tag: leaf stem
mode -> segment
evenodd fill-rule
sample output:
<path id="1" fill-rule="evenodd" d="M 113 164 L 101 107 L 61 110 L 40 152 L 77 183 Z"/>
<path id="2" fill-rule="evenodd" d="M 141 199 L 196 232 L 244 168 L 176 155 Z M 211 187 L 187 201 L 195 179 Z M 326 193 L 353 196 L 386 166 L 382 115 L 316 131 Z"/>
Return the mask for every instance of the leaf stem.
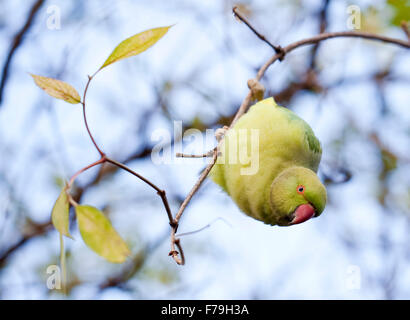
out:
<path id="1" fill-rule="evenodd" d="M 86 115 L 86 104 L 85 104 L 87 92 L 91 81 L 99 71 L 98 69 L 93 75 L 89 76 L 88 75 L 88 80 L 85 87 L 83 95 L 83 99 L 81 103 L 83 108 L 83 116 L 86 129 L 91 140 L 97 150 L 101 156 L 102 157 L 104 157 L 105 154 L 104 153 L 99 147 L 96 142 L 89 128 Z"/>
<path id="2" fill-rule="evenodd" d="M 71 178 L 67 186 L 67 190 L 71 188 L 75 179 L 82 173 L 91 168 L 95 166 L 103 163 L 107 161 L 107 159 L 104 154 L 100 159 L 81 169 L 74 174 Z"/>
<path id="3" fill-rule="evenodd" d="M 60 263 L 62 278 L 61 282 L 63 294 L 65 295 L 67 294 L 66 287 L 67 280 L 66 265 L 66 258 L 64 246 L 64 239 L 62 234 L 60 233 L 59 232 L 60 246 Z"/>
<path id="4" fill-rule="evenodd" d="M 166 192 L 144 177 L 131 169 L 125 165 L 113 159 L 106 157 L 105 156 L 105 160 L 110 163 L 126 171 L 135 176 L 147 184 L 155 190 L 157 191 L 157 193 L 161 198 L 165 208 L 171 225 L 173 224 L 173 219 L 169 204 L 166 196 Z"/>

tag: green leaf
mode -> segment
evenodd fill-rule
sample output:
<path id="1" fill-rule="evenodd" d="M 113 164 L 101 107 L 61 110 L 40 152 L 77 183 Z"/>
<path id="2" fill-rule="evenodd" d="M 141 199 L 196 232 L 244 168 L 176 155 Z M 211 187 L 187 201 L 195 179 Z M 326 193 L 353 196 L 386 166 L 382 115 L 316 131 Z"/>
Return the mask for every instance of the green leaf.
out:
<path id="1" fill-rule="evenodd" d="M 30 74 L 33 78 L 36 84 L 47 93 L 51 96 L 65 101 L 72 104 L 77 104 L 81 102 L 81 98 L 75 88 L 74 88 L 69 84 L 60 80 L 55 79 L 38 75 Z"/>
<path id="2" fill-rule="evenodd" d="M 69 232 L 69 204 L 67 195 L 65 191 L 65 187 L 64 187 L 56 201 L 52 210 L 52 222 L 54 226 L 59 232 L 59 233 L 68 237 L 72 238 Z"/>
<path id="3" fill-rule="evenodd" d="M 78 224 L 81 235 L 85 243 L 95 252 L 109 261 L 115 263 L 121 263 L 125 261 L 130 252 L 126 244 L 112 226 L 110 222 L 103 213 L 94 207 L 86 205 L 78 205 L 75 209 L 76 211 Z"/>
<path id="4" fill-rule="evenodd" d="M 144 31 L 133 36 L 123 41 L 116 47 L 108 58 L 100 68 L 100 70 L 105 67 L 113 63 L 118 61 L 129 57 L 134 56 L 146 50 L 152 46 L 160 39 L 165 35 L 171 26 L 161 27 L 148 30 Z"/>

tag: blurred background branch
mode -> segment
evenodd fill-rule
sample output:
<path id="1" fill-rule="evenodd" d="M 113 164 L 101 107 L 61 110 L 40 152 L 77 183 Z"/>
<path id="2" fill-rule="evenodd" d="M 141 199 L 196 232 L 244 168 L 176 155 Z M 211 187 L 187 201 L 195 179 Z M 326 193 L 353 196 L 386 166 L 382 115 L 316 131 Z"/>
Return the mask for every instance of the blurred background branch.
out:
<path id="1" fill-rule="evenodd" d="M 33 23 L 35 18 L 45 1 L 43 0 L 36 0 L 33 4 L 30 10 L 25 23 L 18 33 L 14 36 L 9 50 L 6 58 L 3 65 L 1 74 L 0 85 L 0 108 L 3 100 L 4 88 L 8 79 L 9 71 L 13 58 L 16 51 L 22 44 L 26 35 L 29 31 Z"/>

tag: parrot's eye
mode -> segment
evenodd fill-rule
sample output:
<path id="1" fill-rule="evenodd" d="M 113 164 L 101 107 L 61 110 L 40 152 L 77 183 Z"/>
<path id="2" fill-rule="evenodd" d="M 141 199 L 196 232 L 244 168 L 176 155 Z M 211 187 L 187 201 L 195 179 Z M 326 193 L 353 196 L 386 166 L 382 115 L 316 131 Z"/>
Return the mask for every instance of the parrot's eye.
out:
<path id="1" fill-rule="evenodd" d="M 305 190 L 305 187 L 303 185 L 299 185 L 297 188 L 297 192 L 300 194 L 303 194 Z"/>

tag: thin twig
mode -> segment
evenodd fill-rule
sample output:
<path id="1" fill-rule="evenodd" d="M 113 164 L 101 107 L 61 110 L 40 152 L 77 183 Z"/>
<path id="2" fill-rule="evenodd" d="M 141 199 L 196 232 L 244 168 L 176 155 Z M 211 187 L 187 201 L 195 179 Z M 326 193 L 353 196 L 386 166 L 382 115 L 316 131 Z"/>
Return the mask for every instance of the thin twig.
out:
<path id="1" fill-rule="evenodd" d="M 179 210 L 176 215 L 175 220 L 177 222 L 179 221 L 183 212 L 195 193 L 196 193 L 202 183 L 206 178 L 209 173 L 216 162 L 217 158 L 217 151 L 215 148 L 213 151 L 213 156 L 211 161 L 203 171 L 200 176 L 198 180 L 193 187 L 184 201 L 181 205 Z"/>
<path id="2" fill-rule="evenodd" d="M 45 1 L 43 0 L 37 0 L 32 6 L 25 23 L 21 30 L 15 35 L 12 43 L 4 63 L 2 70 L 0 85 L 0 106 L 2 102 L 4 94 L 4 90 L 8 77 L 9 73 L 9 69 L 16 50 L 20 47 L 23 42 L 25 36 L 30 29 L 33 24 L 35 18 L 41 7 Z"/>
<path id="3" fill-rule="evenodd" d="M 319 33 L 324 33 L 326 30 L 328 23 L 328 14 L 330 2 L 330 0 L 324 0 L 323 3 L 322 7 L 318 13 L 319 23 Z M 310 61 L 309 66 L 309 68 L 313 70 L 315 69 L 317 52 L 318 52 L 321 42 L 317 42 L 313 47 L 311 51 Z"/>
<path id="4" fill-rule="evenodd" d="M 189 235 L 192 235 L 200 232 L 208 228 L 214 223 L 219 220 L 223 221 L 224 222 L 229 226 L 232 227 L 226 220 L 221 217 L 219 217 L 210 222 L 206 225 L 196 230 L 183 233 L 180 233 L 175 236 L 180 237 L 181 237 Z"/>
<path id="5" fill-rule="evenodd" d="M 272 48 L 273 48 L 276 53 L 281 53 L 282 49 L 280 46 L 276 46 L 272 44 L 269 40 L 267 40 L 265 36 L 264 36 L 255 29 L 250 23 L 240 12 L 236 6 L 234 6 L 232 10 L 233 14 L 241 21 L 246 24 L 251 31 L 260 39 L 266 43 Z"/>
<path id="6" fill-rule="evenodd" d="M 105 159 L 107 158 L 103 157 L 98 160 L 83 168 L 76 172 L 71 178 L 68 184 L 67 189 L 70 189 L 72 186 L 74 181 L 80 174 L 93 167 L 100 164 L 104 163 L 107 160 Z"/>
<path id="7" fill-rule="evenodd" d="M 97 165 L 102 164 L 106 161 L 105 155 L 98 160 L 81 169 L 74 174 L 70 179 L 68 183 L 65 188 L 65 192 L 66 192 L 69 203 L 74 207 L 76 207 L 78 204 L 71 195 L 70 192 L 69 192 L 75 180 L 80 174 L 93 167 Z"/>
<path id="8" fill-rule="evenodd" d="M 97 70 L 92 76 L 88 76 L 88 80 L 85 87 L 83 95 L 83 99 L 81 103 L 82 103 L 83 109 L 83 116 L 86 129 L 91 140 L 97 150 L 101 156 L 102 157 L 104 157 L 104 152 L 100 149 L 92 135 L 88 125 L 86 114 L 86 104 L 85 104 L 87 92 L 91 81 L 96 74 L 97 74 L 99 70 Z"/>
<path id="9" fill-rule="evenodd" d="M 172 227 L 173 223 L 174 224 L 172 215 L 168 201 L 166 196 L 166 192 L 144 177 L 131 169 L 125 165 L 119 162 L 108 157 L 105 157 L 106 161 L 126 171 L 135 176 L 147 184 L 154 189 L 161 198 L 167 213 L 169 221 Z"/>
<path id="10" fill-rule="evenodd" d="M 181 158 L 202 158 L 211 157 L 213 154 L 213 150 L 212 150 L 202 154 L 197 155 L 193 154 L 190 154 L 176 153 L 176 157 Z"/>
<path id="11" fill-rule="evenodd" d="M 172 227 L 171 240 L 171 249 L 170 254 L 178 264 L 182 265 L 185 264 L 185 258 L 183 254 L 182 248 L 180 244 L 180 239 L 176 238 L 176 234 L 178 227 L 179 221 L 186 207 L 194 195 L 198 190 L 216 162 L 218 154 L 216 147 L 213 151 L 213 157 L 211 161 L 204 170 L 201 174 L 198 180 L 193 187 L 181 205 L 173 221 L 175 225 Z M 178 258 L 178 254 L 175 248 L 175 244 L 179 248 L 181 255 L 181 259 Z"/>
<path id="12" fill-rule="evenodd" d="M 180 243 L 180 239 L 175 237 L 174 231 L 175 229 L 173 227 L 173 232 L 171 236 L 172 238 L 172 249 L 169 253 L 170 257 L 171 255 L 175 261 L 178 265 L 184 265 L 185 263 L 185 257 L 184 252 Z M 175 247 L 176 245 L 179 250 L 179 253 L 176 249 L 175 251 Z M 181 258 L 177 257 L 180 255 Z"/>

